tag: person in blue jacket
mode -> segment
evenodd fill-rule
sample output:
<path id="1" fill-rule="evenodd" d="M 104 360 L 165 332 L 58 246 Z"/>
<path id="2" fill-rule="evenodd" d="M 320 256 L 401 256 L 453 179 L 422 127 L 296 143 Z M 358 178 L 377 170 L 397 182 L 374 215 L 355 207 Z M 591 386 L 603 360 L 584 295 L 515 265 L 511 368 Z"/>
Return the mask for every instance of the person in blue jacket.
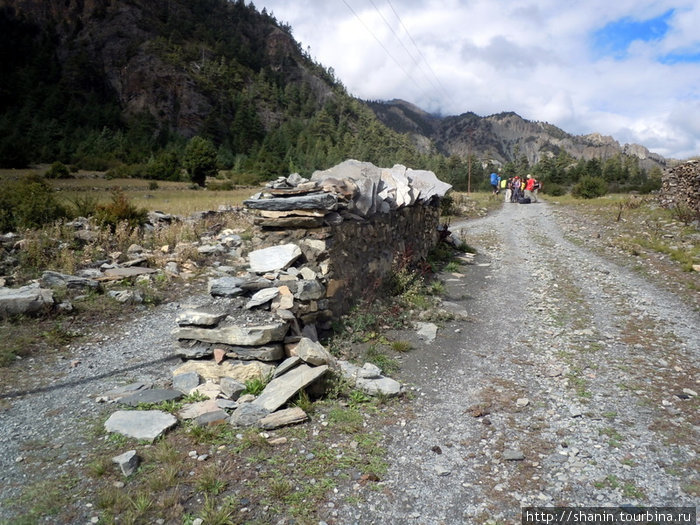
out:
<path id="1" fill-rule="evenodd" d="M 499 192 L 499 186 L 501 178 L 496 172 L 492 172 L 490 175 L 490 183 L 493 189 L 493 194 L 497 195 Z"/>

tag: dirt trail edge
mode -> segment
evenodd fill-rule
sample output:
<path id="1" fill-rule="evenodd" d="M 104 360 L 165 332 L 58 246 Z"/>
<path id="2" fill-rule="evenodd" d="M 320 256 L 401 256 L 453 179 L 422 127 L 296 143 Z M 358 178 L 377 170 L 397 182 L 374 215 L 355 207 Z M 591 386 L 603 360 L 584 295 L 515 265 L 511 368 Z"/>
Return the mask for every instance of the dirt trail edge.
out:
<path id="1" fill-rule="evenodd" d="M 465 266 L 461 274 L 445 275 L 448 299 L 467 310 L 469 319 L 444 323 L 435 342 L 413 351 L 403 360 L 402 373 L 416 397 L 405 417 L 384 430 L 391 464 L 385 477 L 372 488 L 357 487 L 362 503 L 336 505 L 334 524 L 402 524 L 520 523 L 522 506 L 611 506 L 624 505 L 695 506 L 700 498 L 698 446 L 698 353 L 700 349 L 700 315 L 676 297 L 653 286 L 637 274 L 604 259 L 565 238 L 554 207 L 544 202 L 531 205 L 506 204 L 500 211 L 483 219 L 453 225 L 479 253 L 474 265 Z"/>

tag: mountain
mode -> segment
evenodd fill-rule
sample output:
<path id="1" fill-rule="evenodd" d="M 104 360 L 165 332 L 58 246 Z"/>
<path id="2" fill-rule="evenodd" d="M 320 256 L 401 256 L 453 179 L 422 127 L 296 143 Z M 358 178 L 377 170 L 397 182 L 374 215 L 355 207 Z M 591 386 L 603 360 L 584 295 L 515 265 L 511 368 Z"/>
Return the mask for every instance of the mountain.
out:
<path id="1" fill-rule="evenodd" d="M 482 117 L 470 112 L 457 116 L 440 117 L 432 115 L 405 101 L 395 99 L 387 102 L 372 101 L 368 103 L 378 117 L 384 124 L 401 133 L 409 133 L 417 146 L 425 151 L 427 144 L 433 143 L 439 152 L 447 156 L 456 155 L 466 158 L 470 153 L 484 162 L 503 164 L 516 161 L 518 156 L 525 156 L 530 165 L 535 165 L 543 159 L 557 157 L 562 151 L 577 159 L 589 160 L 593 159 L 606 160 L 621 154 L 638 159 L 640 167 L 647 170 L 657 167 L 666 168 L 667 161 L 662 156 L 652 153 L 643 146 L 635 144 L 621 144 L 611 137 L 595 133 L 583 136 L 570 134 L 557 127 L 547 123 L 529 121 L 512 112 L 508 112 Z"/>
<path id="2" fill-rule="evenodd" d="M 20 166 L 30 162 L 51 162 L 57 159 L 89 170 L 152 162 L 172 165 L 188 138 L 199 134 L 216 146 L 220 167 L 257 173 L 266 178 L 294 170 L 324 168 L 352 153 L 377 163 L 390 154 L 409 161 L 410 142 L 379 123 L 367 106 L 349 96 L 331 71 L 314 62 L 294 39 L 289 28 L 242 0 L 0 0 L 0 145 L 0 166 Z"/>

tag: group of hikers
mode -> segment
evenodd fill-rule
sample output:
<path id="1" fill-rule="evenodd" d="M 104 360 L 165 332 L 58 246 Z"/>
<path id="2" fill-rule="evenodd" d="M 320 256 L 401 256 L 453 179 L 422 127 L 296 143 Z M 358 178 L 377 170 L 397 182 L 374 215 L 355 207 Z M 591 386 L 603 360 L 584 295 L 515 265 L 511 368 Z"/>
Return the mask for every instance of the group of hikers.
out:
<path id="1" fill-rule="evenodd" d="M 505 193 L 505 202 L 518 203 L 524 204 L 537 202 L 537 195 L 541 187 L 541 183 L 533 178 L 531 174 L 527 174 L 526 178 L 522 178 L 518 175 L 508 178 L 502 178 L 496 171 L 490 174 L 490 182 L 493 189 L 493 194 L 498 195 L 503 190 Z"/>

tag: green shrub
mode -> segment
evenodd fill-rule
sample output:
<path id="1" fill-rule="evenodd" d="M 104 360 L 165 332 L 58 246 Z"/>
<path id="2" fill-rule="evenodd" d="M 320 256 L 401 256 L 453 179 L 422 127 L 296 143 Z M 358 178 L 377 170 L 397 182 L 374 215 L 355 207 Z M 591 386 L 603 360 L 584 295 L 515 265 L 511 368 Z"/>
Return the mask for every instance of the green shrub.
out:
<path id="1" fill-rule="evenodd" d="M 554 183 L 550 183 L 541 191 L 547 195 L 556 196 L 561 196 L 566 194 L 566 188 L 560 184 Z"/>
<path id="2" fill-rule="evenodd" d="M 45 177 L 51 179 L 66 179 L 71 178 L 71 174 L 69 168 L 59 161 L 55 161 L 51 166 L 47 172 L 46 171 Z"/>
<path id="3" fill-rule="evenodd" d="M 9 231 L 21 228 L 36 228 L 67 216 L 67 211 L 56 201 L 53 190 L 43 177 L 31 175 L 16 182 L 9 183 L 0 194 L 0 231 Z"/>
<path id="4" fill-rule="evenodd" d="M 606 181 L 601 177 L 584 176 L 580 180 L 574 187 L 572 190 L 572 195 L 578 198 L 590 199 L 600 197 L 606 194 L 608 189 Z"/>
<path id="5" fill-rule="evenodd" d="M 75 197 L 70 201 L 75 209 L 75 215 L 79 217 L 90 217 L 95 215 L 98 207 L 98 201 L 96 197 L 88 194 Z"/>
<path id="6" fill-rule="evenodd" d="M 112 200 L 109 204 L 98 205 L 96 210 L 95 217 L 100 224 L 109 226 L 113 233 L 120 222 L 126 222 L 132 228 L 140 226 L 146 222 L 148 212 L 144 209 L 140 209 L 132 204 L 121 190 L 117 188 L 112 195 Z"/>

